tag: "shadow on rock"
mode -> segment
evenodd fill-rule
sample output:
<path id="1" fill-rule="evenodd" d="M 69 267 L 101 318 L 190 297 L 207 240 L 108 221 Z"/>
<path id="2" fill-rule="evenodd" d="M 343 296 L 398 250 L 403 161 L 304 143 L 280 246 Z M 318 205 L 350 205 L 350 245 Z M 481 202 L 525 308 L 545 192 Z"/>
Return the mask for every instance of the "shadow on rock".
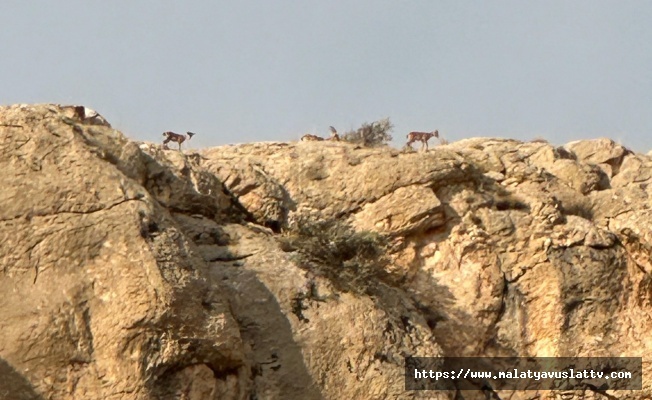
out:
<path id="1" fill-rule="evenodd" d="M 4 359 L 0 359 L 0 398 L 4 400 L 45 400 L 42 396 L 37 393 L 29 381 L 22 375 L 18 372 L 8 363 Z"/>

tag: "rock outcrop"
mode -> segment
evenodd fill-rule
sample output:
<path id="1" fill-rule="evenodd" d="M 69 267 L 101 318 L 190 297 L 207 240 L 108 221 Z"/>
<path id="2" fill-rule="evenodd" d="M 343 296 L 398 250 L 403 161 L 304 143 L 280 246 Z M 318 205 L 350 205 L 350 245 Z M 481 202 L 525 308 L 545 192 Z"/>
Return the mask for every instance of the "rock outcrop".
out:
<path id="1" fill-rule="evenodd" d="M 90 120 L 56 104 L 0 107 L 0 161 L 4 170 L 0 195 L 0 291 L 0 377 L 0 398 L 17 399 L 369 399 L 453 398 L 454 393 L 405 391 L 404 366 L 406 356 L 564 356 L 643 357 L 643 391 L 601 393 L 590 388 L 571 393 L 496 392 L 494 396 L 517 399 L 551 396 L 649 398 L 652 394 L 652 368 L 646 356 L 652 352 L 652 243 L 650 203 L 652 157 L 631 151 L 607 139 L 575 142 L 559 147 L 544 143 L 476 137 L 422 152 L 406 153 L 387 148 L 368 149 L 342 142 L 259 143 L 217 147 L 197 152 L 165 151 L 158 145 L 130 141 L 97 114 Z M 372 275 L 348 268 L 356 258 L 326 262 L 307 249 L 286 244 L 297 228 L 325 223 L 335 223 L 361 235 L 374 234 L 385 239 L 383 260 Z M 481 392 L 465 392 L 464 398 L 485 398 Z M 334 243 L 321 244 L 332 255 Z"/>

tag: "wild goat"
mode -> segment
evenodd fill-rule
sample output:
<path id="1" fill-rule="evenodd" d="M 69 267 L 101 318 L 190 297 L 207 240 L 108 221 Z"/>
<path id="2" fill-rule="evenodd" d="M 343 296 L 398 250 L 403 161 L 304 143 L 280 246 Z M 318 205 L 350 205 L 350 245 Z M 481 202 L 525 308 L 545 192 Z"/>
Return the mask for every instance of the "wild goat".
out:
<path id="1" fill-rule="evenodd" d="M 64 113 L 68 118 L 72 117 L 76 119 L 82 123 L 87 123 L 93 125 L 98 125 L 105 126 L 110 128 L 111 126 L 109 122 L 96 111 L 91 109 L 84 106 L 60 106 Z M 68 110 L 72 110 L 72 114 L 68 111 Z"/>
<path id="2" fill-rule="evenodd" d="M 438 129 L 433 132 L 411 132 L 405 137 L 408 139 L 407 146 L 411 146 L 412 143 L 416 141 L 421 141 L 423 150 L 425 146 L 425 150 L 428 151 L 428 140 L 433 137 L 439 138 Z"/>
<path id="3" fill-rule="evenodd" d="M 325 139 L 323 138 L 315 135 L 309 134 L 305 134 L 307 135 L 302 136 L 301 141 L 322 141 Z"/>
<path id="4" fill-rule="evenodd" d="M 331 136 L 328 140 L 336 141 L 340 141 L 340 138 L 338 134 L 336 129 L 332 126 L 330 126 Z"/>
<path id="5" fill-rule="evenodd" d="M 316 135 L 308 134 L 302 136 L 301 141 L 323 141 L 325 140 L 340 141 L 340 138 L 338 134 L 336 129 L 332 126 L 328 127 L 330 128 L 331 136 L 327 139 L 323 139 L 325 138 Z"/>
<path id="6" fill-rule="evenodd" d="M 168 149 L 167 144 L 172 141 L 178 143 L 179 147 L 179 151 L 181 151 L 181 146 L 184 141 L 189 140 L 190 140 L 195 133 L 191 132 L 187 132 L 187 135 L 183 135 L 174 133 L 175 132 L 167 131 L 169 132 L 164 132 L 162 135 L 168 137 L 163 141 L 163 145 L 165 149 Z"/>

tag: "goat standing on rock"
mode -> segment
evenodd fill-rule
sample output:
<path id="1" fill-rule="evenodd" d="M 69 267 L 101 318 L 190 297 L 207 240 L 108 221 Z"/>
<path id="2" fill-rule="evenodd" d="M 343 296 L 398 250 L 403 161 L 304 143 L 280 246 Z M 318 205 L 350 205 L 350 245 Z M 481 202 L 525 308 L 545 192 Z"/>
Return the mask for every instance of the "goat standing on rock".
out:
<path id="1" fill-rule="evenodd" d="M 187 132 L 187 134 L 185 135 L 177 134 L 173 132 L 170 131 L 162 133 L 164 134 L 162 135 L 168 137 L 164 140 L 163 145 L 165 149 L 168 149 L 167 145 L 170 141 L 178 143 L 179 147 L 179 151 L 181 151 L 181 146 L 184 141 L 189 140 L 190 140 L 195 133 L 191 132 Z"/>
<path id="2" fill-rule="evenodd" d="M 428 151 L 428 140 L 433 137 L 439 138 L 438 129 L 433 132 L 410 132 L 406 138 L 408 139 L 407 146 L 411 146 L 412 143 L 416 141 L 421 141 L 423 150 L 425 146 L 425 150 Z"/>

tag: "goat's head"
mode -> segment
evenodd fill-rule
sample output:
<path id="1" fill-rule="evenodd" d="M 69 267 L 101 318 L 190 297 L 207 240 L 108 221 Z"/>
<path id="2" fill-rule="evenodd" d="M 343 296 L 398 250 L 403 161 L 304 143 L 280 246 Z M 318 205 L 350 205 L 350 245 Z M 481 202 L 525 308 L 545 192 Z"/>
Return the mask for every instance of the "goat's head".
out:
<path id="1" fill-rule="evenodd" d="M 187 132 L 188 137 L 189 139 L 193 137 L 195 134 L 196 133 L 191 132 Z"/>
<path id="2" fill-rule="evenodd" d="M 439 138 L 439 134 L 438 130 L 436 130 L 429 135 L 432 137 Z"/>

